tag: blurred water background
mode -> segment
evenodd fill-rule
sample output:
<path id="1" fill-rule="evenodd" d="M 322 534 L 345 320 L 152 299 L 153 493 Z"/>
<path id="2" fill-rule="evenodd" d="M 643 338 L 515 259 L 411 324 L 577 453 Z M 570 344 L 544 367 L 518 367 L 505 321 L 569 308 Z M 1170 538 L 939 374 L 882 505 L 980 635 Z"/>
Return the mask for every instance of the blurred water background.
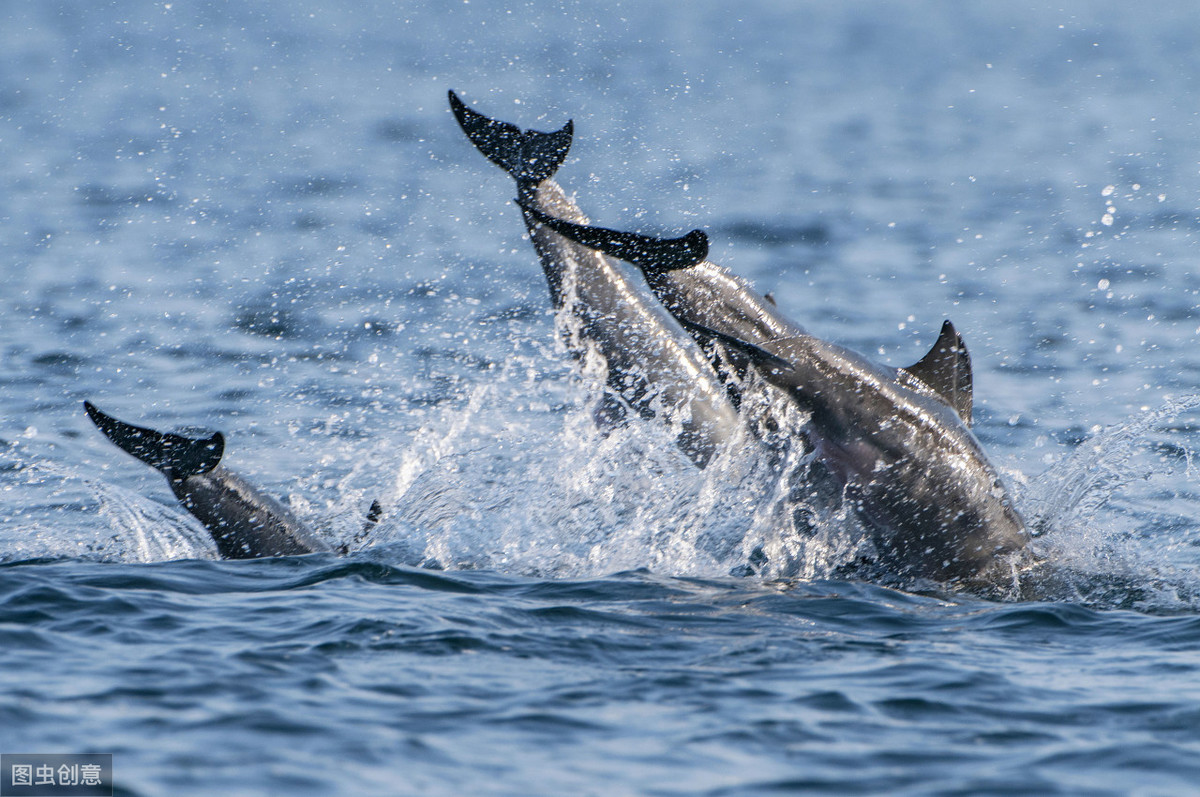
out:
<path id="1" fill-rule="evenodd" d="M 0 7 L 0 332 L 0 751 L 113 753 L 119 794 L 494 794 L 1187 794 L 1200 782 L 1200 476 L 1193 467 L 1200 379 L 1200 149 L 1200 19 L 1191 3 L 1085 4 L 522 2 L 202 3 L 16 2 Z M 798 544 L 779 521 L 779 496 L 752 449 L 731 451 L 700 473 L 652 422 L 601 437 L 590 423 L 599 378 L 577 371 L 557 340 L 543 276 L 522 228 L 511 181 L 470 147 L 446 108 L 448 88 L 485 113 L 541 130 L 575 119 L 576 143 L 558 178 L 597 223 L 673 234 L 706 228 L 715 260 L 748 277 L 811 331 L 895 366 L 916 361 L 951 317 L 974 356 L 977 434 L 1043 534 L 1035 542 L 1055 575 L 996 594 L 900 589 L 836 577 L 850 550 Z M 227 563 L 155 473 L 110 446 L 82 414 L 83 398 L 135 423 L 226 432 L 226 463 L 286 502 L 352 553 Z M 763 544 L 791 551 L 790 568 L 742 577 L 748 554 Z M 388 510 L 374 534 L 356 538 L 372 499 Z"/>

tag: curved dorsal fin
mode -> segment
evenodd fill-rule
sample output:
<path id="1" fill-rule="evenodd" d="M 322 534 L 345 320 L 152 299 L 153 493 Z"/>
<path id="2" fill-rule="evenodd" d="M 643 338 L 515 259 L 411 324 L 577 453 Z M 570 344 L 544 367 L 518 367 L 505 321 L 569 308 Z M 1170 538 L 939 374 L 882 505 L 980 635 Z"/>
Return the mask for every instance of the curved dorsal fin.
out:
<path id="1" fill-rule="evenodd" d="M 964 342 L 950 321 L 946 319 L 936 342 L 927 354 L 915 364 L 904 369 L 937 393 L 952 406 L 969 427 L 972 423 L 973 396 L 970 358 Z"/>
<path id="2" fill-rule="evenodd" d="M 218 465 L 223 454 L 224 438 L 219 431 L 206 438 L 195 439 L 169 433 L 162 433 L 149 429 L 128 424 L 102 412 L 89 402 L 85 401 L 84 406 L 90 418 L 105 436 L 120 448 L 149 465 L 161 471 L 171 479 L 181 480 L 210 471 Z"/>

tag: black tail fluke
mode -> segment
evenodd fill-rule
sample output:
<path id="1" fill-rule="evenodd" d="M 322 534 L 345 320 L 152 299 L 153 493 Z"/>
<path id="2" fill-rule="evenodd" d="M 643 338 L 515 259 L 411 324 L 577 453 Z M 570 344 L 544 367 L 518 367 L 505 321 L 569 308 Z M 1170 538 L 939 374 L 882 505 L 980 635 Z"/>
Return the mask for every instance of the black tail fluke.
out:
<path id="1" fill-rule="evenodd" d="M 572 142 L 573 124 L 570 120 L 560 130 L 548 133 L 532 130 L 524 131 L 514 125 L 489 118 L 467 107 L 451 90 L 448 95 L 451 108 L 460 126 L 475 146 L 490 160 L 511 174 L 517 181 L 537 184 L 552 176 L 566 157 Z"/>
<path id="2" fill-rule="evenodd" d="M 216 467 L 222 458 L 224 447 L 224 437 L 219 431 L 206 438 L 194 439 L 170 433 L 163 433 L 125 423 L 102 412 L 86 400 L 84 406 L 91 420 L 110 441 L 128 453 L 173 478 L 182 480 L 194 475 L 205 473 Z"/>
<path id="3" fill-rule="evenodd" d="M 582 225 L 549 216 L 538 209 L 518 199 L 518 204 L 537 221 L 570 240 L 608 255 L 634 264 L 649 275 L 691 267 L 705 260 L 708 253 L 708 238 L 702 230 L 694 230 L 683 237 L 667 239 L 651 237 L 633 233 Z"/>

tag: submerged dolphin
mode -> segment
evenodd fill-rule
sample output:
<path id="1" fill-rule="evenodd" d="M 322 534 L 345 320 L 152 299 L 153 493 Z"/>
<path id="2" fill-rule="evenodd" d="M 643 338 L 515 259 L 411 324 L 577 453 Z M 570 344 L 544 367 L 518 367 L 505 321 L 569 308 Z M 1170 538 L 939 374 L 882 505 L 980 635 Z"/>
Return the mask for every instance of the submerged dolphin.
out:
<path id="1" fill-rule="evenodd" d="M 120 448 L 163 473 L 175 495 L 186 509 L 204 524 L 211 534 L 223 559 L 240 559 L 300 554 L 332 550 L 301 521 L 279 502 L 262 494 L 242 478 L 219 464 L 224 450 L 224 437 L 219 431 L 206 438 L 195 439 L 130 425 L 103 413 L 86 400 L 84 406 L 90 418 L 105 436 Z M 373 524 L 379 513 L 378 505 L 373 505 L 367 525 Z"/>
<path id="2" fill-rule="evenodd" d="M 682 424 L 678 445 L 700 468 L 705 466 L 722 443 L 735 433 L 739 423 L 737 413 L 705 356 L 688 333 L 621 265 L 593 249 L 580 245 L 539 224 L 526 212 L 525 223 L 541 261 L 555 309 L 578 327 L 567 343 L 577 355 L 593 343 L 608 363 L 608 390 L 600 414 L 609 421 L 621 418 L 625 403 L 646 418 L 663 413 Z M 588 220 L 552 178 L 571 146 L 572 122 L 553 133 L 526 130 L 484 116 L 465 106 L 451 90 L 448 101 L 459 124 L 476 148 L 515 178 L 521 203 L 528 207 L 582 223 Z"/>
<path id="3" fill-rule="evenodd" d="M 811 416 L 805 431 L 820 461 L 839 480 L 887 566 L 899 574 L 941 580 L 986 578 L 1001 555 L 1025 549 L 1030 538 L 999 476 L 969 428 L 972 400 L 969 358 L 958 334 L 948 321 L 930 354 L 907 370 L 878 366 L 855 352 L 812 336 L 780 315 L 773 304 L 752 292 L 744 282 L 707 261 L 707 236 L 698 230 L 678 239 L 657 239 L 613 230 L 585 227 L 526 207 L 534 219 L 568 237 L 639 265 L 647 273 L 652 288 L 678 319 L 701 338 L 716 340 L 747 357 L 770 383 L 786 391 Z"/>

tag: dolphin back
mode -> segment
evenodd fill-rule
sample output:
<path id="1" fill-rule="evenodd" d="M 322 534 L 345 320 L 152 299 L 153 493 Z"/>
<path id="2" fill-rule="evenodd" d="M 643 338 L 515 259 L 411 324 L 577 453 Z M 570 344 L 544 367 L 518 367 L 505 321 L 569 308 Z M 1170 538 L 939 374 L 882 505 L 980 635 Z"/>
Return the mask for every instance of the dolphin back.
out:
<path id="1" fill-rule="evenodd" d="M 570 120 L 560 130 L 548 133 L 534 130 L 523 130 L 515 125 L 486 117 L 465 105 L 451 90 L 448 95 L 451 108 L 460 126 L 471 141 L 486 157 L 509 173 L 520 183 L 537 184 L 551 177 L 565 159 L 571 145 L 574 125 Z"/>
<path id="2" fill-rule="evenodd" d="M 104 413 L 86 400 L 84 406 L 91 420 L 108 439 L 123 450 L 166 475 L 172 480 L 183 480 L 195 475 L 206 473 L 217 467 L 223 455 L 224 447 L 224 437 L 219 431 L 208 437 L 196 439 L 169 433 L 163 433 L 126 423 Z"/>

